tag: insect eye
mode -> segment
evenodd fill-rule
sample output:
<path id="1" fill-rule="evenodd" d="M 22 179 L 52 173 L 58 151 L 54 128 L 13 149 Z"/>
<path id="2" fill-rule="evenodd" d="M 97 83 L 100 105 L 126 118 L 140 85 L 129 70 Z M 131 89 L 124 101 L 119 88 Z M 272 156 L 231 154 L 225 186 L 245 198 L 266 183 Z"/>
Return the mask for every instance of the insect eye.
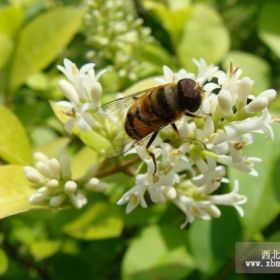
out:
<path id="1" fill-rule="evenodd" d="M 178 93 L 179 95 L 183 96 L 183 102 L 185 107 L 189 112 L 193 112 L 197 111 L 200 106 L 201 102 L 201 89 L 197 88 L 197 85 L 195 81 L 191 79 L 180 79 L 177 85 Z"/>

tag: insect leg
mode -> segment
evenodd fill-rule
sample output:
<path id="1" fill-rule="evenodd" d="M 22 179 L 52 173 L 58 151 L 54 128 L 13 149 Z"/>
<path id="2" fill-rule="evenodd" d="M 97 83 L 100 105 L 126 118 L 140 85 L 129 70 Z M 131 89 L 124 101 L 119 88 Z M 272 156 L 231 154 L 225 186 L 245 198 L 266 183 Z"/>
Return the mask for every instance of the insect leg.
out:
<path id="1" fill-rule="evenodd" d="M 171 123 L 171 125 L 173 129 L 179 137 L 181 137 L 178 129 L 175 123 Z"/>
<path id="2" fill-rule="evenodd" d="M 155 156 L 153 152 L 149 151 L 149 148 L 155 139 L 158 134 L 158 131 L 157 131 L 153 132 L 153 133 L 146 146 L 146 150 L 147 152 L 152 158 L 154 165 L 155 168 L 154 169 L 153 175 L 155 175 L 157 170 L 157 166 Z"/>
<path id="3" fill-rule="evenodd" d="M 184 113 L 187 117 L 188 116 L 195 118 L 203 118 L 203 116 L 197 115 L 194 114 L 187 111 Z"/>
<path id="4" fill-rule="evenodd" d="M 193 138 L 187 138 L 189 137 L 185 138 L 181 137 L 177 127 L 175 123 L 171 123 L 171 125 L 173 129 L 176 133 L 177 135 L 183 139 L 190 141 L 196 141 L 201 144 L 204 148 L 206 151 L 207 149 L 207 148 L 205 144 L 201 141 L 197 139 Z"/>

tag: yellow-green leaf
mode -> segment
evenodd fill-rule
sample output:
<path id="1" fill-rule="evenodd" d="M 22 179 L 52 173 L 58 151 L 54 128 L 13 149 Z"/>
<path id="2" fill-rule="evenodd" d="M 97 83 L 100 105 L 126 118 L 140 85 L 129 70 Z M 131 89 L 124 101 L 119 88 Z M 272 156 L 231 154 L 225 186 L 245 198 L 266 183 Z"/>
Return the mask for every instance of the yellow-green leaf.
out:
<path id="1" fill-rule="evenodd" d="M 98 157 L 97 153 L 88 147 L 84 147 L 77 153 L 73 159 L 71 164 L 72 170 L 72 174 L 73 178 L 77 178 L 82 176 L 88 168 L 95 164 L 97 164 L 98 160 Z"/>
<path id="2" fill-rule="evenodd" d="M 33 208 L 37 208 L 38 207 L 33 205 L 29 204 L 28 198 L 34 191 L 27 180 L 24 175 L 22 166 L 16 165 L 7 165 L 0 167 L 0 218 L 2 218 L 21 212 L 27 211 Z"/>
<path id="3" fill-rule="evenodd" d="M 186 25 L 177 48 L 177 52 L 181 65 L 190 71 L 195 69 L 192 60 L 194 58 L 204 58 L 209 63 L 218 63 L 225 55 L 229 49 L 230 43 L 229 33 L 224 24 L 220 15 L 213 9 L 204 5 L 196 5 L 192 15 Z"/>
<path id="4" fill-rule="evenodd" d="M 22 84 L 32 74 L 47 66 L 62 50 L 69 42 L 80 26 L 84 13 L 84 9 L 71 7 L 59 7 L 38 16 L 28 24 L 26 26 L 19 35 L 18 43 L 11 72 L 10 83 L 10 87 L 13 91 Z"/>
<path id="5" fill-rule="evenodd" d="M 12 6 L 7 6 L 1 9 L 0 10 L 0 32 L 7 35 L 10 39 L 11 38 L 13 37 L 20 26 L 22 22 L 23 18 L 23 12 L 21 8 L 20 7 Z"/>
<path id="6" fill-rule="evenodd" d="M 4 64 L 5 64 L 9 57 L 12 51 L 13 47 L 13 43 L 9 37 L 6 34 L 0 33 L 0 70 Z"/>
<path id="7" fill-rule="evenodd" d="M 0 250 L 0 275 L 4 274 L 7 271 L 8 267 L 8 259 L 5 253 L 1 248 Z"/>
<path id="8" fill-rule="evenodd" d="M 31 162 L 32 158 L 31 149 L 28 137 L 27 138 L 26 132 L 24 128 L 17 117 L 8 109 L 0 105 L 0 120 L 1 118 L 0 125 L 0 157 L 6 161 L 10 163 L 23 164 L 27 164 Z"/>
<path id="9" fill-rule="evenodd" d="M 63 228 L 64 232 L 75 238 L 87 240 L 103 239 L 116 237 L 120 235 L 122 231 L 123 225 L 123 220 L 118 206 L 100 202 L 96 203 L 85 209 L 83 213 L 79 215 L 77 219 L 67 224 Z"/>
<path id="10" fill-rule="evenodd" d="M 188 274 L 195 268 L 195 263 L 188 251 L 187 246 L 187 238 L 186 233 L 178 228 L 169 226 L 151 226 L 144 229 L 139 236 L 133 239 L 125 255 L 122 266 L 122 272 L 123 276 L 122 279 L 127 280 L 137 279 L 138 280 L 146 279 L 153 280 L 160 279 L 164 280 L 173 279 L 173 280 L 186 279 Z"/>
<path id="11" fill-rule="evenodd" d="M 35 259 L 39 261 L 49 257 L 53 255 L 60 249 L 62 245 L 60 240 L 43 240 L 39 241 L 35 241 L 31 243 L 30 250 L 32 255 Z"/>

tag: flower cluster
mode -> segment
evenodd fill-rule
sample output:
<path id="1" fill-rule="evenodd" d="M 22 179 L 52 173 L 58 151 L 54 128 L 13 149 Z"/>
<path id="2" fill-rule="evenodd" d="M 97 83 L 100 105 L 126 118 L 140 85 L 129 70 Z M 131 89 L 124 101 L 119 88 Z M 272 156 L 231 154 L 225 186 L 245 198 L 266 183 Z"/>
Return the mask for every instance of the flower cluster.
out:
<path id="1" fill-rule="evenodd" d="M 85 19 L 85 33 L 88 45 L 93 49 L 87 53 L 87 58 L 96 60 L 100 64 L 106 63 L 106 65 L 110 64 L 118 73 L 120 77 L 132 80 L 136 80 L 140 74 L 139 70 L 143 68 L 142 64 L 133 54 L 133 52 L 139 43 L 143 42 L 147 43 L 153 40 L 150 34 L 150 29 L 142 26 L 142 19 L 135 17 L 130 8 L 131 2 L 126 0 L 111 0 L 107 1 L 97 0 L 89 0 L 88 5 L 89 9 Z"/>
<path id="2" fill-rule="evenodd" d="M 29 202 L 32 204 L 47 205 L 54 208 L 59 208 L 71 205 L 77 208 L 82 208 L 87 202 L 86 192 L 90 191 L 95 191 L 97 192 L 105 190 L 106 185 L 97 178 L 93 177 L 89 178 L 86 173 L 82 182 L 72 179 L 70 160 L 68 156 L 62 155 L 58 161 L 55 157 L 50 159 L 41 153 L 38 152 L 34 154 L 35 163 L 35 167 L 27 166 L 24 167 L 24 172 L 26 177 L 34 186 L 38 190 L 29 197 Z"/>
<path id="3" fill-rule="evenodd" d="M 126 204 L 126 212 L 130 213 L 139 205 L 143 207 L 148 207 L 147 196 L 154 203 L 163 203 L 170 202 L 177 206 L 186 216 L 183 227 L 199 218 L 207 220 L 221 215 L 218 205 L 226 205 L 234 207 L 242 217 L 243 213 L 241 206 L 246 202 L 247 198 L 239 193 L 239 182 L 235 180 L 231 191 L 225 194 L 221 184 L 230 182 L 226 176 L 226 167 L 232 167 L 253 176 L 259 176 L 254 165 L 262 160 L 254 155 L 249 156 L 244 153 L 244 147 L 252 144 L 256 133 L 266 134 L 273 140 L 273 131 L 271 126 L 273 119 L 268 109 L 268 106 L 277 94 L 273 89 L 266 90 L 257 95 L 253 95 L 253 80 L 248 77 L 241 77 L 241 69 L 230 66 L 228 71 L 224 72 L 214 65 L 207 65 L 204 60 L 194 60 L 199 72 L 195 74 L 182 70 L 175 73 L 167 67 L 163 66 L 163 77 L 153 78 L 153 82 L 160 84 L 176 82 L 184 78 L 193 79 L 202 90 L 202 104 L 194 116 L 184 116 L 175 123 L 178 129 L 178 135 L 168 126 L 163 128 L 150 150 L 154 154 L 157 168 L 156 173 L 154 163 L 150 155 L 146 150 L 145 145 L 140 144 L 128 152 L 139 156 L 141 163 L 135 173 L 135 185 L 126 192 L 116 203 L 120 205 Z M 106 139 L 113 148 L 118 137 L 124 131 L 123 120 L 111 119 L 109 115 L 101 115 L 97 118 L 102 90 L 101 85 L 97 80 L 103 71 L 96 75 L 93 68 L 94 64 L 87 64 L 79 70 L 70 60 L 64 60 L 64 67 L 58 67 L 66 76 L 69 81 L 61 80 L 60 85 L 68 101 L 60 101 L 56 103 L 58 109 L 68 116 L 65 124 L 67 129 L 80 136 L 77 130 L 88 132 L 87 137 L 83 140 L 87 145 L 90 137 L 96 138 L 94 143 L 99 144 L 99 139 Z M 58 161 L 36 154 L 36 168 L 26 167 L 25 172 L 28 179 L 35 184 L 38 190 L 30 199 L 31 203 L 47 202 L 51 206 L 59 207 L 64 203 L 70 203 L 79 208 L 86 203 L 85 191 L 91 189 L 95 190 L 104 188 L 103 184 L 96 178 L 88 178 L 81 184 L 71 179 L 69 163 L 64 160 Z M 124 107 L 118 110 L 126 112 Z M 97 138 L 101 132 L 103 138 Z M 103 123 L 102 117 L 107 119 Z"/>
<path id="4" fill-rule="evenodd" d="M 102 93 L 102 89 L 101 85 L 98 80 L 106 71 L 105 69 L 101 71 L 96 75 L 94 69 L 95 64 L 91 63 L 86 64 L 79 70 L 74 63 L 67 59 L 64 59 L 64 66 L 59 65 L 58 68 L 67 78 L 69 80 L 60 80 L 59 85 L 64 94 L 68 101 L 60 101 L 55 104 L 61 109 L 59 110 L 69 117 L 69 120 L 66 122 L 65 127 L 68 132 L 72 132 L 72 130 L 76 127 L 86 131 L 90 131 L 95 124 L 94 120 L 89 112 L 95 109 L 99 106 L 100 97 Z"/>
<path id="5" fill-rule="evenodd" d="M 164 128 L 161 134 L 162 141 L 153 147 L 158 169 L 156 176 L 153 175 L 154 171 L 153 162 L 144 149 L 138 147 L 135 151 L 147 165 L 147 172 L 143 174 L 137 174 L 135 186 L 128 191 L 118 202 L 119 205 L 127 204 L 126 212 L 130 212 L 138 206 L 147 207 L 145 196 L 147 191 L 153 203 L 162 203 L 166 201 L 171 201 L 185 214 L 186 219 L 182 226 L 183 227 L 192 222 L 197 218 L 210 219 L 221 215 L 218 205 L 227 205 L 235 207 L 242 217 L 243 211 L 240 205 L 244 204 L 247 198 L 239 193 L 239 185 L 236 179 L 232 192 L 224 194 L 217 194 L 217 190 L 221 187 L 222 183 L 227 183 L 225 166 L 230 166 L 254 176 L 259 175 L 254 168 L 254 164 L 261 161 L 260 158 L 244 155 L 242 151 L 244 147 L 253 143 L 254 133 L 267 133 L 273 140 L 272 118 L 267 107 L 270 102 L 275 98 L 276 94 L 275 90 L 267 90 L 256 96 L 252 95 L 253 80 L 248 77 L 241 78 L 241 69 L 231 67 L 226 74 L 216 66 L 208 66 L 203 59 L 193 61 L 198 67 L 198 74 L 189 73 L 184 70 L 174 73 L 165 65 L 164 70 L 164 77 L 156 80 L 160 83 L 175 82 L 183 78 L 190 78 L 196 81 L 203 89 L 203 99 L 201 107 L 196 113 L 197 118 L 184 116 L 177 123 L 180 136 L 180 141 L 172 141 L 174 136 L 168 139 L 170 132 L 168 127 Z M 169 140 L 167 144 L 165 139 Z"/>

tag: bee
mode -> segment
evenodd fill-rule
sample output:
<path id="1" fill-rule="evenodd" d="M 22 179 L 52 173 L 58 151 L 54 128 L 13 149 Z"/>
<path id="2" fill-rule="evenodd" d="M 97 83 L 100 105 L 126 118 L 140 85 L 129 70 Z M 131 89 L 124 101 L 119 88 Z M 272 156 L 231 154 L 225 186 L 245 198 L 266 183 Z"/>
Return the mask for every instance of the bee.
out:
<path id="1" fill-rule="evenodd" d="M 123 115 L 122 119 L 122 123 L 117 129 L 117 135 L 113 141 L 115 148 L 115 154 L 128 151 L 144 139 L 148 139 L 146 146 L 146 150 L 153 160 L 155 168 L 154 174 L 156 171 L 156 162 L 154 154 L 148 150 L 162 128 L 170 124 L 176 133 L 179 135 L 179 132 L 176 126 L 175 121 L 179 119 L 184 115 L 196 117 L 194 113 L 198 110 L 202 102 L 202 87 L 193 80 L 188 78 L 184 78 L 175 83 L 169 83 L 161 85 L 138 92 L 123 98 L 118 99 L 103 105 L 100 109 L 108 115 L 108 119 L 113 114 Z"/>

